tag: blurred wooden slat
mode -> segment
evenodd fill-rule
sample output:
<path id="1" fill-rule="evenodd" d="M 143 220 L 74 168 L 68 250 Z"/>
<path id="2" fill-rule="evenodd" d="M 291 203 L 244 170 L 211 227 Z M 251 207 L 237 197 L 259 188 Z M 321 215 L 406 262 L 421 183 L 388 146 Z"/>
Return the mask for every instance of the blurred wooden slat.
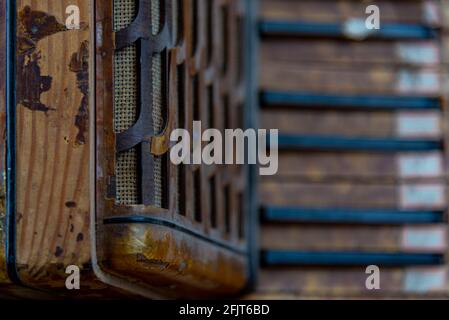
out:
<path id="1" fill-rule="evenodd" d="M 413 128 L 414 134 L 410 133 L 406 134 L 407 138 L 442 138 L 442 127 L 440 123 L 441 113 L 437 111 L 415 112 L 373 112 L 359 111 L 343 112 L 335 110 L 319 110 L 319 107 L 314 110 L 297 110 L 274 108 L 261 110 L 261 127 L 267 129 L 279 129 L 281 134 L 316 135 L 333 135 L 350 137 L 395 138 L 399 138 L 404 136 L 404 130 L 402 127 L 409 123 Z"/>
<path id="2" fill-rule="evenodd" d="M 364 184 L 347 182 L 321 183 L 301 183 L 289 182 L 266 181 L 261 183 L 260 189 L 260 193 L 262 205 L 295 206 L 324 208 L 328 207 L 333 208 L 349 208 L 392 209 L 396 208 L 405 209 L 441 209 L 445 208 L 447 203 L 445 193 L 445 186 L 442 184 L 424 184 L 410 185 Z"/>
<path id="3" fill-rule="evenodd" d="M 323 22 L 341 22 L 351 18 L 366 18 L 365 9 L 369 4 L 362 1 L 346 0 L 327 1 L 325 0 L 305 0 L 300 1 L 280 0 L 263 0 L 261 3 L 261 11 L 260 16 L 265 19 L 296 20 Z M 379 8 L 382 14 L 382 22 L 410 23 L 419 23 L 433 25 L 437 26 L 441 24 L 441 17 L 437 1 L 427 0 L 397 1 L 391 0 L 382 0 L 375 3 Z"/>
<path id="4" fill-rule="evenodd" d="M 291 92 L 300 91 L 304 92 L 350 94 L 380 94 L 403 95 L 415 96 L 419 95 L 438 96 L 441 89 L 440 73 L 436 70 L 428 69 L 419 70 L 405 69 L 397 70 L 385 67 L 372 67 L 368 65 L 363 68 L 355 68 L 332 66 L 328 66 L 317 64 L 293 65 L 286 63 L 273 62 L 271 63 L 262 65 L 260 84 L 262 90 L 274 90 Z"/>
<path id="5" fill-rule="evenodd" d="M 425 226 L 415 226 L 411 227 L 403 226 L 324 226 L 293 224 L 276 224 L 272 223 L 263 225 L 261 233 L 261 248 L 264 250 L 288 250 L 311 251 L 346 251 L 369 252 L 423 252 L 444 253 L 447 247 L 446 238 L 447 238 L 446 227 L 441 225 Z"/>
<path id="6" fill-rule="evenodd" d="M 340 40 L 294 39 L 268 38 L 261 43 L 261 60 L 262 64 L 277 62 L 285 62 L 299 64 L 317 62 L 346 65 L 361 66 L 364 64 L 389 65 L 387 66 L 404 65 L 434 66 L 439 64 L 441 59 L 439 46 L 436 41 L 401 42 L 372 42 L 368 41 L 364 42 L 351 42 Z"/>
<path id="7" fill-rule="evenodd" d="M 403 297 L 409 295 L 438 294 L 447 294 L 448 287 L 447 282 L 447 270 L 443 267 L 382 268 L 381 273 L 380 290 L 367 290 L 365 283 L 368 276 L 365 272 L 365 268 L 312 268 L 305 267 L 301 268 L 266 269 L 260 271 L 259 278 L 258 292 L 265 294 L 275 293 L 280 294 L 296 294 L 302 297 L 312 296 L 319 297 L 335 297 L 362 296 L 376 298 L 396 296 L 397 297 Z"/>
<path id="8" fill-rule="evenodd" d="M 396 182 L 408 179 L 414 179 L 439 181 L 443 182 L 444 167 L 443 154 L 439 152 L 425 153 L 369 153 L 353 152 L 343 153 L 317 152 L 281 151 L 279 155 L 279 170 L 275 178 L 279 179 L 321 181 L 340 179 L 346 181 L 350 180 L 365 181 L 385 181 Z"/>

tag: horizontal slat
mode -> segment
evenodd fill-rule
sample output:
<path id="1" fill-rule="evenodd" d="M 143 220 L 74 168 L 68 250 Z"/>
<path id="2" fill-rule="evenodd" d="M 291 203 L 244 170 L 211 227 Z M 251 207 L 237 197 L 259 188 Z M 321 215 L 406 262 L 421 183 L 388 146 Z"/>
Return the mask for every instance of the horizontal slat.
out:
<path id="1" fill-rule="evenodd" d="M 377 110 L 382 109 L 415 109 L 424 110 L 433 109 L 437 110 L 441 108 L 441 101 L 437 98 L 401 96 L 359 95 L 338 95 L 315 93 L 278 91 L 268 90 L 261 93 L 261 105 L 272 105 L 308 107 L 356 108 Z"/>
<path id="2" fill-rule="evenodd" d="M 352 208 L 356 209 L 421 210 L 441 210 L 445 209 L 447 204 L 446 197 L 446 189 L 445 184 L 409 184 L 397 185 L 373 183 L 369 184 L 362 183 L 348 182 L 306 183 L 264 180 L 260 183 L 260 198 L 263 207 L 295 207 L 318 208 L 338 208 L 343 209 Z"/>
<path id="3" fill-rule="evenodd" d="M 279 165 L 276 177 L 282 179 L 309 181 L 314 181 L 318 182 L 323 181 L 349 180 L 358 181 L 379 181 L 398 182 L 412 179 L 445 181 L 445 167 L 442 152 L 399 153 L 391 152 L 386 153 L 382 152 L 351 152 L 337 153 L 322 151 L 324 152 L 281 151 L 279 154 Z"/>
<path id="4" fill-rule="evenodd" d="M 274 62 L 261 65 L 260 80 L 260 86 L 263 92 L 306 92 L 319 95 L 341 96 L 360 95 L 402 96 L 439 98 L 442 87 L 440 70 L 432 69 L 417 69 L 405 68 L 397 69 L 367 65 L 359 68 L 317 64 L 313 63 L 300 65 L 294 65 L 282 62 Z"/>
<path id="5" fill-rule="evenodd" d="M 285 108 L 265 108 L 261 113 L 261 126 L 265 129 L 279 128 L 281 134 L 339 136 L 359 138 L 357 137 L 386 138 L 441 138 L 442 134 L 441 115 L 440 111 L 412 111 L 390 112 L 386 111 L 370 112 L 358 111 L 343 112 L 335 110 L 305 110 L 301 109 L 289 110 Z"/>
<path id="6" fill-rule="evenodd" d="M 339 1 L 317 0 L 303 0 L 299 1 L 285 0 L 262 0 L 260 13 L 261 19 L 287 20 L 292 21 L 300 20 L 327 23 L 345 22 L 348 18 L 366 18 L 365 10 L 370 3 L 359 1 Z M 380 9 L 382 22 L 395 23 L 420 23 L 428 25 L 437 25 L 441 23 L 441 19 L 439 3 L 435 1 L 421 0 L 404 1 L 390 0 L 379 0 L 372 4 L 376 4 Z"/>
<path id="7" fill-rule="evenodd" d="M 293 64 L 320 63 L 351 65 L 354 67 L 360 67 L 365 64 L 375 64 L 381 66 L 387 65 L 391 67 L 395 67 L 403 65 L 426 66 L 436 66 L 441 62 L 439 42 L 433 41 L 403 41 L 349 42 L 344 40 L 324 39 L 307 39 L 265 38 L 261 45 L 261 64 L 271 63 L 275 61 Z"/>
<path id="8" fill-rule="evenodd" d="M 317 37 L 332 37 L 351 38 L 351 35 L 344 29 L 348 28 L 344 24 L 332 23 L 320 23 L 300 21 L 265 20 L 260 22 L 259 28 L 262 35 L 279 35 Z M 432 39 L 437 37 L 438 33 L 436 29 L 421 25 L 407 24 L 386 24 L 384 23 L 380 29 L 368 31 L 363 24 L 363 31 L 367 32 L 363 38 L 384 39 Z M 364 20 L 360 22 L 365 23 Z"/>
<path id="9" fill-rule="evenodd" d="M 284 293 L 297 294 L 303 296 L 316 296 L 323 297 L 334 296 L 340 298 L 352 295 L 356 296 L 373 297 L 387 297 L 391 295 L 418 294 L 431 294 L 447 292 L 447 271 L 445 267 L 425 267 L 403 268 L 380 268 L 380 290 L 367 290 L 365 283 L 369 274 L 364 273 L 366 266 L 360 268 L 314 268 L 304 267 L 273 269 L 274 268 L 260 270 L 259 277 L 258 292 L 266 294 L 275 293 Z"/>
<path id="10" fill-rule="evenodd" d="M 360 151 L 382 151 L 386 152 L 393 151 L 408 151 L 412 152 L 419 151 L 433 151 L 442 149 L 442 142 L 438 140 L 416 140 L 394 139 L 355 138 L 351 138 L 330 136 L 310 136 L 290 135 L 284 134 L 279 136 L 279 148 L 287 150 L 307 150 Z"/>
<path id="11" fill-rule="evenodd" d="M 437 253 L 444 254 L 447 248 L 447 237 L 445 225 L 412 226 L 368 226 L 360 225 L 356 226 L 342 225 L 311 225 L 284 223 L 264 223 L 261 229 L 261 248 L 266 251 L 277 250 L 299 251 L 304 252 L 331 251 L 370 252 L 403 253 L 407 252 L 420 253 Z"/>
<path id="12" fill-rule="evenodd" d="M 367 209 L 363 210 L 359 209 L 325 208 L 284 207 L 280 206 L 265 206 L 262 211 L 262 217 L 263 221 L 272 222 L 314 223 L 327 223 L 372 224 L 426 224 L 444 222 L 444 211 L 408 210 L 393 210 Z"/>
<path id="13" fill-rule="evenodd" d="M 405 266 L 428 265 L 436 265 L 444 263 L 444 258 L 442 254 L 412 253 L 373 253 L 351 252 L 312 252 L 290 251 L 263 251 L 261 255 L 263 265 L 268 266 L 290 266 L 294 265 L 311 266 L 366 266 L 370 265 L 385 266 Z"/>

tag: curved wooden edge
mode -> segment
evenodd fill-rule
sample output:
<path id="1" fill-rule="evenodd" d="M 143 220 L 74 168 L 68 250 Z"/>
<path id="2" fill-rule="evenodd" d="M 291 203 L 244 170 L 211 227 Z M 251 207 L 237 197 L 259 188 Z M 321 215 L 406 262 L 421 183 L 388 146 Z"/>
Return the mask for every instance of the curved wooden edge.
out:
<path id="1" fill-rule="evenodd" d="M 240 293 L 246 285 L 246 256 L 209 243 L 192 235 L 160 225 L 136 223 L 134 224 L 114 224 L 106 225 L 101 236 L 104 240 L 101 258 L 98 262 L 103 271 L 127 280 L 132 283 L 149 287 L 153 291 L 159 293 L 164 296 L 189 298 L 210 297 L 212 290 L 216 296 L 228 296 Z"/>

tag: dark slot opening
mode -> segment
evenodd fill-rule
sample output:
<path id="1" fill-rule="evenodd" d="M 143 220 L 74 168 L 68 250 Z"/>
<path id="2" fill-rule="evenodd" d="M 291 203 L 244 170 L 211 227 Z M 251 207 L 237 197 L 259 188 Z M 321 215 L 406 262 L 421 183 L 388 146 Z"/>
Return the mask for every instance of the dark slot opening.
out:
<path id="1" fill-rule="evenodd" d="M 198 47 L 199 35 L 199 30 L 198 26 L 199 22 L 199 16 L 198 12 L 199 8 L 198 4 L 198 0 L 192 0 L 192 50 L 191 54 L 193 57 L 196 53 Z"/>
<path id="2" fill-rule="evenodd" d="M 207 0 L 205 1 L 207 9 L 206 14 L 207 24 L 206 29 L 207 27 L 207 58 L 208 64 L 210 64 L 212 60 L 214 43 L 213 45 L 213 25 L 212 21 L 213 15 L 213 0 Z"/>
<path id="3" fill-rule="evenodd" d="M 178 214 L 185 216 L 186 214 L 186 194 L 185 187 L 186 183 L 185 174 L 185 166 L 181 164 L 176 168 L 177 172 L 178 192 L 177 206 L 178 210 Z"/>
<path id="4" fill-rule="evenodd" d="M 239 16 L 236 23 L 238 28 L 237 32 L 236 55 L 237 59 L 237 63 L 236 82 L 240 84 L 243 78 L 245 61 L 244 60 L 245 56 L 244 52 L 245 44 L 246 33 L 245 35 L 245 20 L 243 17 Z"/>
<path id="5" fill-rule="evenodd" d="M 193 79 L 193 107 L 192 105 L 193 111 L 193 120 L 195 121 L 199 121 L 201 120 L 200 105 L 200 94 L 199 77 L 197 74 Z"/>
<path id="6" fill-rule="evenodd" d="M 228 185 L 224 187 L 224 212 L 225 226 L 225 230 L 226 234 L 230 234 L 231 230 L 231 211 L 230 213 L 231 207 L 231 202 L 230 204 L 231 198 L 231 193 L 230 186 Z"/>
<path id="7" fill-rule="evenodd" d="M 217 207 L 216 196 L 217 198 L 216 189 L 216 180 L 215 176 L 212 176 L 209 180 L 209 186 L 210 206 L 210 219 L 211 227 L 213 228 L 217 228 Z"/>
<path id="8" fill-rule="evenodd" d="M 198 222 L 202 222 L 202 206 L 201 199 L 202 195 L 201 184 L 201 171 L 198 169 L 193 172 L 193 177 L 194 189 L 193 187 L 194 198 L 193 207 L 195 220 Z"/>
<path id="9" fill-rule="evenodd" d="M 185 128 L 185 71 L 184 64 L 177 66 L 177 83 L 178 105 L 178 128 Z M 177 181 L 178 186 L 177 204 L 178 214 L 186 216 L 186 192 L 185 185 L 186 187 L 185 169 L 185 165 L 181 164 L 176 167 Z"/>
<path id="10" fill-rule="evenodd" d="M 207 90 L 208 98 L 208 104 L 209 108 L 208 113 L 208 124 L 209 128 L 214 128 L 215 124 L 214 104 L 214 94 L 213 89 L 214 89 L 212 85 L 210 85 Z"/>
<path id="11" fill-rule="evenodd" d="M 238 207 L 238 212 L 239 222 L 238 233 L 239 239 L 244 239 L 245 235 L 245 231 L 246 223 L 245 218 L 245 213 L 244 198 L 242 193 L 239 193 L 237 197 Z"/>
<path id="12" fill-rule="evenodd" d="M 177 4 L 176 2 L 177 8 L 177 18 L 178 16 L 177 25 L 177 37 L 176 41 L 179 45 L 184 37 L 184 12 L 183 8 L 184 6 L 183 4 L 184 0 L 177 0 Z"/>
<path id="13" fill-rule="evenodd" d="M 222 67 L 222 73 L 226 73 L 228 69 L 229 59 L 229 10 L 228 6 L 224 5 L 221 9 L 222 34 L 222 41 L 223 45 L 222 52 L 223 56 Z"/>
<path id="14" fill-rule="evenodd" d="M 231 124 L 231 113 L 229 96 L 228 95 L 224 95 L 223 98 L 224 120 L 224 129 L 232 129 Z"/>

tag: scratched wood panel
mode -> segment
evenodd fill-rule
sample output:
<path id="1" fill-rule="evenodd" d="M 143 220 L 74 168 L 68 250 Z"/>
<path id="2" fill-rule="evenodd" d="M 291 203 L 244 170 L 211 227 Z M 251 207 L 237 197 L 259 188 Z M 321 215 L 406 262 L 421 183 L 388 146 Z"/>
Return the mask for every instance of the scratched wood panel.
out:
<path id="1" fill-rule="evenodd" d="M 0 184 L 0 283 L 8 281 L 6 266 L 6 258 L 5 254 L 6 244 L 6 220 L 5 222 L 6 214 L 6 189 L 4 175 L 5 177 L 5 168 L 6 134 L 5 136 L 6 128 L 6 107 L 5 103 L 6 95 L 5 89 L 6 75 L 6 1 L 2 0 L 0 3 L 0 130 L 1 134 L 0 139 L 0 175 L 2 178 Z"/>
<path id="2" fill-rule="evenodd" d="M 311 251 L 341 251 L 364 252 L 421 252 L 444 253 L 447 247 L 446 239 L 447 235 L 447 227 L 442 225 L 424 226 L 347 226 L 335 225 L 323 226 L 296 224 L 266 224 L 262 226 L 261 237 L 261 248 L 265 250 L 288 250 Z"/>
<path id="3" fill-rule="evenodd" d="M 447 272 L 444 267 L 381 268 L 381 290 L 367 290 L 365 284 L 367 277 L 364 267 L 356 268 L 312 268 L 304 267 L 302 268 L 262 269 L 259 274 L 259 280 L 257 292 L 264 295 L 276 293 L 278 297 L 283 294 L 307 297 L 327 298 L 364 297 L 381 298 L 414 296 L 418 297 L 428 295 L 434 296 L 439 295 L 446 295 L 449 288 L 447 280 Z"/>
<path id="4" fill-rule="evenodd" d="M 323 182 L 330 180 L 377 182 L 384 181 L 382 182 L 392 183 L 409 180 L 432 181 L 437 181 L 444 182 L 446 163 L 443 153 L 439 152 L 421 153 L 384 153 L 350 152 L 341 153 L 321 152 L 281 151 L 279 154 L 279 169 L 276 175 L 276 179 L 291 179 L 305 181 Z"/>
<path id="5" fill-rule="evenodd" d="M 263 181 L 260 185 L 260 197 L 262 205 L 293 206 L 321 208 L 350 208 L 393 209 L 397 208 L 402 209 L 444 209 L 446 206 L 445 186 L 442 184 L 422 184 L 402 185 L 371 183 L 346 182 L 308 183 L 302 183 L 291 181 Z"/>
<path id="6" fill-rule="evenodd" d="M 295 20 L 321 22 L 341 22 L 351 18 L 366 18 L 365 9 L 369 4 L 359 1 L 337 0 L 339 1 L 313 0 L 300 1 L 278 0 L 262 0 L 260 16 L 263 18 L 285 20 Z M 440 25 L 442 20 L 437 1 L 428 0 L 406 1 L 382 0 L 375 3 L 379 8 L 382 15 L 382 21 L 386 22 L 409 23 L 418 23 L 434 25 Z"/>
<path id="7" fill-rule="evenodd" d="M 306 65 L 293 65 L 289 63 L 279 62 L 272 62 L 261 65 L 260 80 L 260 86 L 262 90 L 301 91 L 321 93 L 360 94 L 380 94 L 403 95 L 414 96 L 419 95 L 438 96 L 441 92 L 442 87 L 440 78 L 441 76 L 437 69 L 415 69 L 403 68 L 396 70 L 385 66 L 381 67 L 368 65 L 364 67 L 357 68 L 331 65 L 324 65 L 317 63 L 310 63 Z"/>
<path id="8" fill-rule="evenodd" d="M 65 267 L 69 265 L 77 265 L 84 271 L 90 261 L 89 236 L 89 167 L 88 106 L 89 2 L 80 0 L 45 1 L 19 0 L 17 4 L 18 15 L 17 90 L 17 244 L 17 261 L 18 271 L 22 281 L 31 285 L 40 285 L 54 287 L 65 287 Z M 78 5 L 81 13 L 81 30 L 67 30 L 65 26 L 66 7 L 70 5 Z M 85 282 L 85 286 L 89 286 L 90 282 Z"/>
<path id="9" fill-rule="evenodd" d="M 359 64 L 394 65 L 412 65 L 433 66 L 438 65 L 441 61 L 441 55 L 439 43 L 431 40 L 427 41 L 380 41 L 350 42 L 342 40 L 322 39 L 323 40 L 311 39 L 297 39 L 267 38 L 261 44 L 260 52 L 262 65 L 273 61 L 294 63 L 299 64 L 313 62 L 323 62 L 356 66 Z"/>

